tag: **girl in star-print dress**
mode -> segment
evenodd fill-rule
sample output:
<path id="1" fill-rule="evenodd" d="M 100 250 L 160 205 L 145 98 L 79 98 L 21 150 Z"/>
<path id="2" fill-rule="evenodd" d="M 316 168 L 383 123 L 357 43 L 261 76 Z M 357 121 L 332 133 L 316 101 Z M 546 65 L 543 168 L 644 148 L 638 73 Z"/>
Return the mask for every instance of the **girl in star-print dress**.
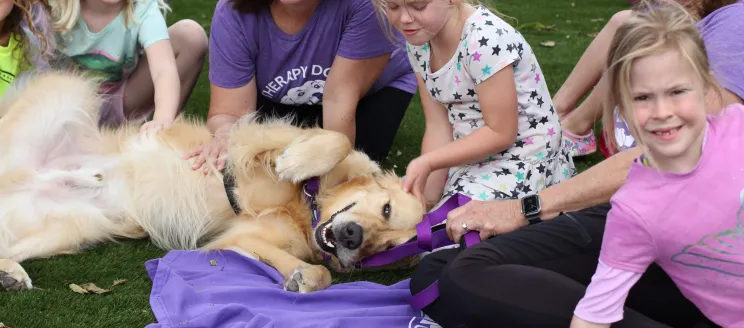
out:
<path id="1" fill-rule="evenodd" d="M 534 53 L 529 45 L 519 32 L 486 8 L 479 5 L 465 23 L 457 50 L 452 58 L 434 73 L 430 68 L 430 46 L 428 42 L 421 46 L 407 45 L 408 55 L 415 72 L 421 76 L 428 90 L 419 90 L 428 94 L 446 109 L 454 140 L 461 139 L 486 125 L 475 87 L 503 69 L 513 69 L 517 96 L 517 125 L 516 137 L 511 145 L 483 160 L 449 168 L 449 173 L 440 202 L 459 192 L 478 200 L 511 199 L 521 198 L 567 179 L 575 173 L 575 167 L 568 149 L 562 148 L 561 137 L 562 130 L 543 75 Z"/>

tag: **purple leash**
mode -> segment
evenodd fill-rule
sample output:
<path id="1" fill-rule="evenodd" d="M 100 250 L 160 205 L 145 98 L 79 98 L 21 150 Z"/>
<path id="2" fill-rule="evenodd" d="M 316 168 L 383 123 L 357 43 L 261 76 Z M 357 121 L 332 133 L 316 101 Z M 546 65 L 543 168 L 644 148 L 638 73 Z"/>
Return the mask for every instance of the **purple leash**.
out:
<path id="1" fill-rule="evenodd" d="M 472 199 L 459 193 L 451 197 L 435 211 L 425 214 L 421 222 L 416 226 L 417 236 L 405 243 L 385 251 L 374 254 L 363 259 L 356 266 L 360 268 L 381 266 L 393 263 L 404 258 L 420 254 L 426 251 L 431 251 L 438 248 L 454 244 L 454 242 L 447 236 L 445 224 L 439 224 L 446 220 L 447 215 L 451 210 L 464 205 Z M 435 282 L 410 298 L 409 302 L 414 309 L 420 310 L 433 302 L 439 296 L 438 287 L 438 281 Z M 469 247 L 480 242 L 479 232 L 475 231 L 469 231 L 463 237 L 464 247 Z"/>
<path id="2" fill-rule="evenodd" d="M 312 225 L 313 231 L 318 224 L 320 220 L 320 212 L 317 203 L 316 196 L 319 191 L 319 180 L 317 177 L 313 177 L 304 181 L 303 186 L 303 191 L 305 195 L 306 201 L 310 204 L 311 208 L 312 220 Z M 325 252 L 321 251 L 322 256 L 326 264 L 330 263 L 330 258 Z"/>

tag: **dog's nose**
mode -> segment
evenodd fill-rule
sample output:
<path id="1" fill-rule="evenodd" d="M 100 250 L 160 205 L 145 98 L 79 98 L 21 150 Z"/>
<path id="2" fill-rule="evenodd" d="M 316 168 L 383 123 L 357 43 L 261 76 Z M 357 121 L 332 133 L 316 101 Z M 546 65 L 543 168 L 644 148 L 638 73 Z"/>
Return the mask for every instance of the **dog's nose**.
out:
<path id="1" fill-rule="evenodd" d="M 351 222 L 340 227 L 338 235 L 338 239 L 341 244 L 346 248 L 352 250 L 357 249 L 361 245 L 363 237 L 363 230 L 361 226 L 353 222 Z"/>

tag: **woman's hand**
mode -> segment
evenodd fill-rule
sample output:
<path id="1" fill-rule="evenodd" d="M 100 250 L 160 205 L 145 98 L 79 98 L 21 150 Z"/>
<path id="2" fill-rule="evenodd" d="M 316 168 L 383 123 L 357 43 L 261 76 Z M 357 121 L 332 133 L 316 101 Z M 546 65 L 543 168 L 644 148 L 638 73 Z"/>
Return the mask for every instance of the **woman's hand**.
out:
<path id="1" fill-rule="evenodd" d="M 403 190 L 406 192 L 412 193 L 422 204 L 426 209 L 426 200 L 424 190 L 427 180 L 433 169 L 427 158 L 425 156 L 420 156 L 410 162 L 407 168 L 405 179 L 403 182 Z"/>
<path id="2" fill-rule="evenodd" d="M 527 225 L 526 219 L 521 212 L 521 204 L 519 200 L 504 200 L 482 201 L 472 200 L 466 204 L 455 209 L 449 212 L 447 216 L 446 228 L 449 238 L 458 243 L 461 237 L 469 231 L 478 231 L 482 241 L 492 236 L 508 233 Z M 464 222 L 467 229 L 462 226 Z"/>
<path id="3" fill-rule="evenodd" d="M 189 159 L 195 157 L 197 157 L 193 165 L 192 169 L 195 170 L 203 169 L 204 174 L 207 174 L 209 170 L 209 165 L 204 165 L 207 161 L 211 162 L 218 171 L 222 171 L 225 166 L 225 158 L 227 154 L 227 136 L 224 134 L 216 134 L 212 140 L 198 147 L 194 150 L 184 155 L 184 159 Z"/>

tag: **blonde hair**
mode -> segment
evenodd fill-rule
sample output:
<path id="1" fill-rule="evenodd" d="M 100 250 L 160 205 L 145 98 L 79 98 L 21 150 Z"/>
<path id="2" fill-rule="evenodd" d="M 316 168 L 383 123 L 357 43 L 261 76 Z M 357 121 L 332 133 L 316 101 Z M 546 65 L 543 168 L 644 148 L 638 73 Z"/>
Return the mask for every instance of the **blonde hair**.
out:
<path id="1" fill-rule="evenodd" d="M 81 11 L 80 4 L 80 0 L 56 0 L 52 8 L 53 27 L 55 31 L 63 32 L 63 34 L 69 32 L 76 24 Z M 134 11 L 135 3 L 153 1 L 157 1 L 159 7 L 163 12 L 164 14 L 172 9 L 162 0 L 124 0 L 126 4 L 123 13 L 124 22 L 125 26 L 133 22 L 134 22 Z"/>
<path id="2" fill-rule="evenodd" d="M 375 10 L 378 22 L 386 32 L 389 40 L 393 43 L 397 41 L 395 33 L 393 31 L 394 27 L 389 23 L 387 14 L 388 4 L 388 0 L 371 0 L 373 6 Z M 505 15 L 488 5 L 482 3 L 478 0 L 458 0 L 465 5 L 471 5 L 475 7 L 484 7 L 500 18 L 506 20 L 512 20 L 516 22 L 516 18 Z"/>
<path id="3" fill-rule="evenodd" d="M 619 149 L 614 135 L 615 125 L 614 111 L 616 107 L 619 115 L 624 118 L 638 145 L 642 146 L 643 142 L 639 137 L 632 118 L 630 88 L 630 74 L 633 63 L 637 59 L 670 50 L 678 52 L 688 62 L 702 82 L 705 90 L 714 90 L 722 103 L 723 91 L 711 71 L 704 43 L 695 25 L 695 19 L 686 9 L 672 0 L 662 1 L 642 0 L 629 19 L 619 27 L 611 43 L 608 60 L 606 75 L 609 90 L 606 101 L 604 102 L 603 127 L 606 139 L 615 149 Z"/>

